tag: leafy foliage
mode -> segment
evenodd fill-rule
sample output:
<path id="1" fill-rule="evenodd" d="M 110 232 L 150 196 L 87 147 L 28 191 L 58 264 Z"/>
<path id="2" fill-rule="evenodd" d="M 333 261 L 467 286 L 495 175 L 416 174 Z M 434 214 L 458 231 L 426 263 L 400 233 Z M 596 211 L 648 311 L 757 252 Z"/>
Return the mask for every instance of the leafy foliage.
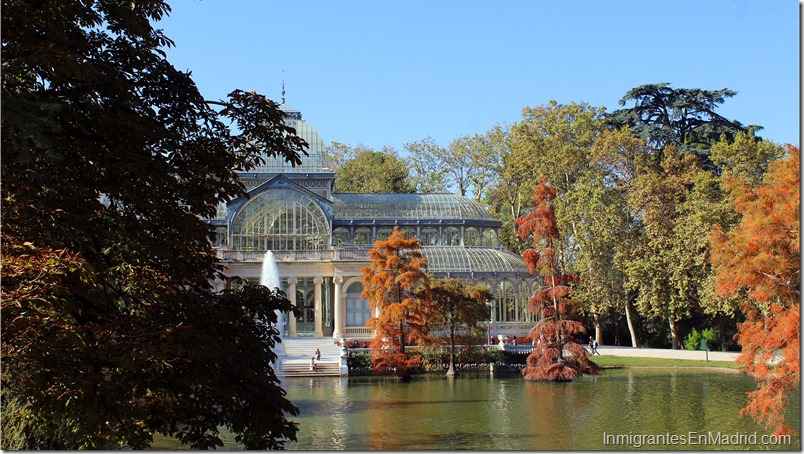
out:
<path id="1" fill-rule="evenodd" d="M 462 336 L 477 337 L 482 331 L 481 322 L 490 319 L 490 307 L 488 303 L 493 299 L 493 295 L 487 286 L 472 286 L 459 279 L 446 278 L 431 281 L 429 289 L 425 289 L 420 296 L 431 304 L 433 317 L 430 322 L 430 326 L 444 329 L 448 335 L 450 350 L 450 370 L 454 372 L 454 366 L 456 362 L 456 339 Z M 442 337 L 439 333 L 436 337 L 439 341 Z"/>
<path id="2" fill-rule="evenodd" d="M 173 43 L 152 25 L 171 10 L 164 1 L 119 2 L 104 0 L 81 2 L 3 0 L 2 149 L 3 280 L 2 284 L 3 388 L 8 402 L 20 401 L 27 449 L 145 448 L 155 432 L 176 436 L 197 448 L 220 445 L 217 426 L 226 425 L 248 449 L 280 448 L 286 439 L 295 440 L 296 426 L 284 417 L 298 412 L 285 398 L 271 367 L 276 336 L 274 310 L 289 310 L 287 298 L 247 284 L 242 290 L 213 293 L 211 281 L 224 275 L 208 240 L 211 228 L 200 219 L 213 216 L 219 203 L 247 194 L 235 172 L 261 163 L 264 149 L 297 164 L 307 144 L 282 122 L 282 113 L 273 102 L 256 93 L 234 90 L 226 100 L 211 102 L 202 98 L 189 74 L 176 70 L 165 58 L 164 49 Z"/>
<path id="3" fill-rule="evenodd" d="M 537 340 L 536 348 L 527 359 L 527 367 L 522 370 L 525 379 L 547 381 L 569 381 L 583 373 L 596 374 L 597 366 L 588 359 L 589 352 L 581 345 L 574 341 L 573 336 L 584 331 L 584 327 L 577 319 L 580 307 L 579 303 L 568 298 L 571 291 L 569 283 L 577 281 L 577 276 L 562 273 L 555 256 L 554 247 L 559 235 L 552 204 L 557 192 L 543 180 L 534 190 L 532 211 L 516 221 L 519 235 L 523 238 L 532 237 L 534 248 L 526 250 L 523 257 L 532 274 L 539 273 L 545 282 L 528 301 L 528 308 L 541 318 L 530 333 L 530 337 Z"/>
<path id="4" fill-rule="evenodd" d="M 763 128 L 754 125 L 746 127 L 737 121 L 730 121 L 714 111 L 728 98 L 735 96 L 738 92 L 731 90 L 674 89 L 667 83 L 641 85 L 628 91 L 618 103 L 623 106 L 630 101 L 635 102 L 633 107 L 617 110 L 606 116 L 607 122 L 614 128 L 629 126 L 633 134 L 648 141 L 656 150 L 663 150 L 666 145 L 675 145 L 680 151 L 698 156 L 701 165 L 709 171 L 715 168 L 709 156 L 710 147 L 724 136 L 730 143 L 739 132 L 757 131 Z"/>
<path id="5" fill-rule="evenodd" d="M 370 266 L 362 269 L 363 275 L 361 280 L 364 286 L 361 297 L 368 300 L 372 313 L 380 312 L 374 317 L 370 318 L 368 324 L 375 331 L 372 343 L 373 362 L 375 370 L 380 371 L 392 370 L 395 374 L 403 377 L 409 375 L 410 370 L 418 365 L 419 358 L 409 358 L 405 353 L 405 344 L 410 343 L 425 343 L 433 308 L 429 301 L 419 296 L 430 286 L 426 271 L 427 261 L 418 250 L 420 246 L 417 238 L 407 238 L 404 232 L 396 228 L 386 241 L 375 241 L 373 249 L 369 252 Z"/>
<path id="6" fill-rule="evenodd" d="M 739 327 L 737 339 L 743 349 L 738 361 L 758 380 L 758 389 L 748 394 L 749 402 L 740 413 L 750 415 L 780 433 L 793 432 L 783 421 L 790 392 L 800 387 L 800 152 L 797 147 L 787 146 L 788 155 L 786 159 L 772 162 L 761 186 L 754 188 L 744 179 L 730 178 L 728 184 L 735 208 L 742 216 L 740 223 L 727 232 L 717 225 L 712 234 L 712 262 L 716 267 L 717 293 L 726 296 L 740 296 L 746 319 Z"/>
<path id="7" fill-rule="evenodd" d="M 409 178 L 409 172 L 406 164 L 393 148 L 385 147 L 380 151 L 376 151 L 370 148 L 360 145 L 354 149 L 341 150 L 347 157 L 340 168 L 336 168 L 336 191 L 343 193 L 413 193 L 415 189 Z"/>

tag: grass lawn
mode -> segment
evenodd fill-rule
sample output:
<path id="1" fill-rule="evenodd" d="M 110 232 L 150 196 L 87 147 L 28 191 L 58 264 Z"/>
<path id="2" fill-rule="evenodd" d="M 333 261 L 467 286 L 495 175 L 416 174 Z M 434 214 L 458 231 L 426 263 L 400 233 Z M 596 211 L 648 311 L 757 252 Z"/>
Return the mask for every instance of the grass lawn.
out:
<path id="1" fill-rule="evenodd" d="M 727 361 L 712 361 L 698 360 L 676 359 L 639 357 L 607 356 L 598 356 L 590 357 L 591 360 L 602 367 L 631 366 L 664 367 L 712 367 L 736 369 L 742 369 L 743 367 L 733 362 Z"/>

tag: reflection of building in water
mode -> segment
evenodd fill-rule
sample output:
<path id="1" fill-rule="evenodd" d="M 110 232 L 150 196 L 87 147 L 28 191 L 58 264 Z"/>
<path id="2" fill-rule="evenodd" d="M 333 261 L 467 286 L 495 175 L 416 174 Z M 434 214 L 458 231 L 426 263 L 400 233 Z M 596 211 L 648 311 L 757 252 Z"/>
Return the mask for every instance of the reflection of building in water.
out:
<path id="1" fill-rule="evenodd" d="M 395 226 L 420 240 L 422 253 L 428 260 L 428 268 L 433 277 L 458 277 L 474 284 L 487 284 L 496 296 L 492 309 L 493 319 L 489 326 L 492 335 L 526 335 L 534 320 L 525 307 L 537 284 L 520 257 L 502 248 L 499 241 L 500 222 L 491 217 L 480 205 L 465 197 L 453 194 L 335 194 L 335 174 L 329 166 L 324 143 L 315 130 L 303 120 L 300 112 L 282 103 L 285 120 L 311 146 L 302 164 L 294 168 L 280 158 L 267 158 L 263 166 L 238 174 L 249 191 L 249 198 L 239 198 L 220 206 L 216 218 L 208 220 L 217 233 L 214 245 L 227 268 L 227 274 L 259 281 L 264 251 L 273 250 L 279 269 L 282 289 L 303 314 L 288 320 L 289 337 L 300 336 L 367 339 L 371 334 L 365 323 L 370 318 L 368 302 L 360 298 L 362 268 L 368 265 L 368 253 L 374 241 L 389 238 Z"/>

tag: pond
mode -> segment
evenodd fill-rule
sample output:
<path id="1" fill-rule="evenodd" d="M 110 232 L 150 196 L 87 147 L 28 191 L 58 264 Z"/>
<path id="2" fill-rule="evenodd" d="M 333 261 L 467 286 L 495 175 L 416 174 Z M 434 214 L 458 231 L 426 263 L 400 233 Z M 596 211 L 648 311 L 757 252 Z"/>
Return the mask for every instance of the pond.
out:
<path id="1" fill-rule="evenodd" d="M 769 436 L 770 432 L 748 417 L 739 417 L 738 412 L 745 404 L 745 393 L 755 388 L 755 382 L 748 376 L 701 369 L 607 369 L 596 377 L 584 377 L 573 382 L 560 384 L 524 381 L 520 376 L 481 374 L 450 381 L 440 376 L 415 377 L 411 383 L 399 383 L 389 378 L 371 377 L 344 377 L 286 378 L 284 384 L 290 400 L 300 409 L 298 442 L 287 444 L 289 450 L 578 450 L 677 449 L 713 450 L 724 449 L 799 449 L 798 437 L 786 442 Z M 788 411 L 789 423 L 800 432 L 800 397 L 797 393 Z M 227 435 L 227 448 L 232 447 L 231 437 Z"/>

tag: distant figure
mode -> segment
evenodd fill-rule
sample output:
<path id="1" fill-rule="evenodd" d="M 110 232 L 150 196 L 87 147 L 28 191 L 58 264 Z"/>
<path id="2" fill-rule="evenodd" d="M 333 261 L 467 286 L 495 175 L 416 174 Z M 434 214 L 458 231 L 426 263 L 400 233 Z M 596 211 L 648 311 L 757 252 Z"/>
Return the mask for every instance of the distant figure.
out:
<path id="1" fill-rule="evenodd" d="M 368 348 L 368 346 L 367 342 L 364 341 L 363 346 L 363 348 Z"/>
<path id="2" fill-rule="evenodd" d="M 591 336 L 590 336 L 589 340 L 589 344 L 590 350 L 592 355 L 596 354 L 600 355 L 597 349 L 598 345 L 597 341 Z"/>
<path id="3" fill-rule="evenodd" d="M 354 348 L 358 348 L 360 347 L 359 343 L 356 339 L 354 340 L 353 341 L 351 347 Z"/>
<path id="4" fill-rule="evenodd" d="M 516 337 L 515 335 L 512 339 L 511 344 L 512 346 L 516 346 L 517 345 L 516 342 Z"/>
<path id="5" fill-rule="evenodd" d="M 315 352 L 315 359 L 316 361 L 320 361 L 321 357 L 321 354 L 320 349 L 317 348 Z"/>
<path id="6" fill-rule="evenodd" d="M 317 371 L 316 359 L 314 355 L 311 359 L 310 368 L 311 371 Z"/>

